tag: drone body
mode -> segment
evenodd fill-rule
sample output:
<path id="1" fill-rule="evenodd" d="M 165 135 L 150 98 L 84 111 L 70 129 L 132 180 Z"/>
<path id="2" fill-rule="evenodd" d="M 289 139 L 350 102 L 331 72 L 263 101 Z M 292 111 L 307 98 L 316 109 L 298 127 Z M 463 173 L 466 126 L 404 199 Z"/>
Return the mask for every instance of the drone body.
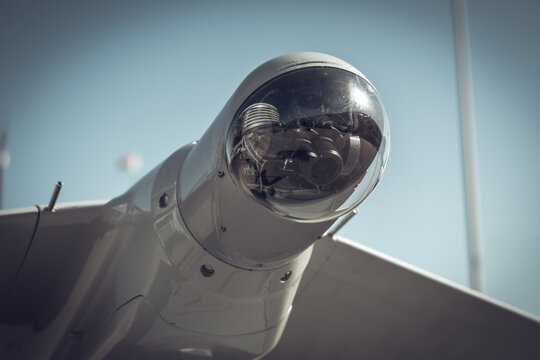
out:
<path id="1" fill-rule="evenodd" d="M 323 358 L 333 353 L 344 357 L 377 356 L 370 344 L 390 327 L 403 330 L 408 321 L 414 329 L 379 357 L 390 358 L 418 347 L 420 337 L 430 333 L 436 323 L 448 327 L 443 336 L 458 345 L 455 355 L 471 355 L 477 346 L 459 339 L 460 331 L 470 325 L 486 333 L 485 340 L 498 339 L 498 350 L 476 353 L 502 355 L 519 346 L 528 355 L 538 355 L 539 347 L 531 339 L 540 333 L 538 322 L 492 303 L 361 251 L 325 233 L 338 217 L 356 208 L 376 186 L 386 166 L 389 149 L 389 125 L 377 92 L 362 74 L 340 59 L 317 53 L 298 53 L 278 57 L 260 66 L 247 77 L 200 140 L 179 149 L 125 193 L 107 202 L 62 204 L 2 212 L 0 218 L 2 234 L 0 354 L 5 358 L 98 359 L 151 359 L 189 358 L 245 359 L 300 356 L 308 353 L 310 358 Z M 425 295 L 407 293 L 407 284 L 440 301 L 458 305 L 454 310 L 429 309 Z M 428 358 L 447 345 L 434 341 L 423 351 L 412 352 L 414 358 Z M 380 315 L 375 320 L 365 316 L 370 310 Z M 320 332 L 328 334 L 328 341 L 320 341 Z M 419 314 L 413 319 L 401 315 L 410 313 Z M 386 319 L 384 313 L 400 315 Z M 354 341 L 356 330 L 362 340 Z M 409 346 L 399 342 L 407 338 Z"/>

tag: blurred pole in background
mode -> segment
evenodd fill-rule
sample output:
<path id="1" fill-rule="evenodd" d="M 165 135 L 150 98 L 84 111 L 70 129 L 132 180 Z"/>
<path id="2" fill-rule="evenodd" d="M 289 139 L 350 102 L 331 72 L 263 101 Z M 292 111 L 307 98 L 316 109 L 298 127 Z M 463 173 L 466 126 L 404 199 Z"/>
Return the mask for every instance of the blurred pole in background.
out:
<path id="1" fill-rule="evenodd" d="M 8 167 L 9 163 L 9 155 L 6 149 L 5 148 L 6 138 L 6 134 L 4 131 L 0 130 L 0 209 L 2 209 L 3 197 L 2 199 L 3 191 L 3 174 L 4 170 Z"/>
<path id="2" fill-rule="evenodd" d="M 472 290 L 483 291 L 483 282 L 481 254 L 480 248 L 481 240 L 481 228 L 478 167 L 476 130 L 474 110 L 470 50 L 467 19 L 467 0 L 453 0 L 453 16 L 457 79 L 462 142 L 463 164 L 465 191 L 466 213 L 470 279 Z"/>

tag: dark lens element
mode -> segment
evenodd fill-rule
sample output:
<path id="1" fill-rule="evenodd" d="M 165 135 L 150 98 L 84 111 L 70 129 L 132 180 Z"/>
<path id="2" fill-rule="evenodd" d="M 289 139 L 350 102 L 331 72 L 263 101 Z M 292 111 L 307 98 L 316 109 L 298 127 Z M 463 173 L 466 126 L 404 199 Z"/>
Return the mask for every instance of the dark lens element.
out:
<path id="1" fill-rule="evenodd" d="M 304 175 L 309 182 L 315 185 L 323 185 L 328 184 L 335 180 L 341 173 L 343 166 L 343 162 L 341 156 L 334 150 L 332 150 L 321 154 L 316 158 L 311 158 L 300 167 Z"/>
<path id="2" fill-rule="evenodd" d="M 342 163 L 338 157 L 324 157 L 316 161 L 311 170 L 311 177 L 318 183 L 328 183 L 334 180 L 339 175 L 341 171 Z"/>

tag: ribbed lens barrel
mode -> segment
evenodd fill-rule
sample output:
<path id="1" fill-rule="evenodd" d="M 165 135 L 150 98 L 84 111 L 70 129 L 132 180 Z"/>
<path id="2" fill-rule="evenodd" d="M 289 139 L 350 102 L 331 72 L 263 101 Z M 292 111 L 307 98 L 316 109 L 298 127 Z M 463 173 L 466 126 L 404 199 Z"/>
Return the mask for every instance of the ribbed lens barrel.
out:
<path id="1" fill-rule="evenodd" d="M 270 104 L 264 103 L 255 103 L 246 108 L 240 117 L 243 119 L 242 128 L 242 132 L 244 133 L 249 130 L 256 127 L 271 125 L 275 124 L 279 124 L 280 117 L 278 111 L 275 107 Z"/>

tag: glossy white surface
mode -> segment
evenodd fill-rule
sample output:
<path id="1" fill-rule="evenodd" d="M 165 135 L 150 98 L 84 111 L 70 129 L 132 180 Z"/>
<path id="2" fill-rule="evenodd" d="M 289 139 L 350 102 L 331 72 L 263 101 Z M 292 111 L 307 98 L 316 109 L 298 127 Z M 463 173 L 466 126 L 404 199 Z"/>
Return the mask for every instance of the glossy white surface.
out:
<path id="1" fill-rule="evenodd" d="M 316 359 L 430 359 L 540 359 L 540 319 L 508 306 L 477 292 L 438 277 L 340 237 L 325 237 L 315 243 L 312 257 L 295 299 L 293 312 L 279 344 L 265 359 L 293 359 L 297 358 Z"/>
<path id="2" fill-rule="evenodd" d="M 282 266 L 308 247 L 331 226 L 335 219 L 329 219 L 330 215 L 310 220 L 300 220 L 282 216 L 263 206 L 251 196 L 246 193 L 235 181 L 227 162 L 226 137 L 236 112 L 248 97 L 263 84 L 288 72 L 313 67 L 328 67 L 346 70 L 365 79 L 359 71 L 342 60 L 326 54 L 305 52 L 290 54 L 275 58 L 263 64 L 250 73 L 240 85 L 206 132 L 189 153 L 186 158 L 180 174 L 179 189 L 179 200 L 180 211 L 189 230 L 197 241 L 212 254 L 227 263 L 246 269 L 274 268 Z M 364 177 L 368 189 L 373 189 L 386 163 L 388 152 L 388 145 L 386 136 L 380 148 L 382 156 L 378 156 Z M 389 135 L 388 123 L 382 108 L 377 110 L 378 116 L 375 125 L 382 134 Z M 351 196 L 354 190 L 340 196 Z"/>
<path id="3" fill-rule="evenodd" d="M 124 194 L 108 202 L 57 204 L 55 213 L 41 210 L 41 217 L 29 254 L 10 294 L 0 328 L 0 350 L 3 357 L 58 359 L 89 358 L 123 358 L 135 356 L 190 356 L 227 354 L 230 358 L 255 358 L 271 350 L 279 339 L 287 320 L 298 284 L 311 253 L 311 247 L 295 259 L 278 268 L 256 271 L 245 270 L 224 263 L 203 249 L 183 224 L 176 200 L 177 179 L 184 156 L 191 150 L 189 146 L 179 150 Z M 207 278 L 200 270 L 204 264 L 214 268 L 214 274 Z M 165 192 L 169 201 L 159 201 Z M 290 271 L 290 276 L 283 282 L 284 275 Z"/>

